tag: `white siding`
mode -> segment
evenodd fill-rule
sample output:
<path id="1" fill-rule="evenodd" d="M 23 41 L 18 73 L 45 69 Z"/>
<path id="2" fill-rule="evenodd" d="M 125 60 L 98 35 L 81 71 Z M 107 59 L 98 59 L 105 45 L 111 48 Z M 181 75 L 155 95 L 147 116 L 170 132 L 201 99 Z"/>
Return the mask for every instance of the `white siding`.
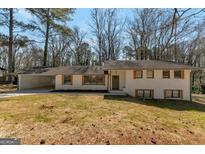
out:
<path id="1" fill-rule="evenodd" d="M 71 85 L 64 85 L 62 84 L 63 82 L 62 83 L 63 79 L 63 75 L 57 75 L 55 81 L 56 81 L 55 88 L 56 89 L 62 89 L 66 90 L 64 89 L 80 90 L 107 90 L 107 75 L 105 78 L 105 85 L 83 85 L 82 82 L 82 75 L 73 75 L 73 82 L 72 80 L 73 84 Z"/>
<path id="2" fill-rule="evenodd" d="M 143 78 L 141 79 L 134 79 L 133 76 L 133 70 L 112 70 L 110 75 L 111 81 L 110 85 L 112 85 L 112 75 L 119 75 L 119 84 L 120 90 L 122 90 L 131 96 L 135 96 L 135 90 L 138 89 L 153 89 L 154 91 L 154 98 L 159 99 L 164 99 L 164 90 L 167 89 L 178 89 L 183 91 L 183 99 L 186 100 L 190 100 L 190 74 L 191 70 L 184 70 L 184 79 L 174 79 L 174 70 L 170 70 L 170 79 L 163 79 L 162 72 L 162 70 L 154 70 L 154 78 L 152 79 L 147 79 L 146 76 L 146 70 L 143 70 Z M 62 77 L 64 76 L 60 75 L 56 75 L 54 81 L 52 77 L 25 75 L 19 75 L 19 88 L 22 89 L 28 89 L 37 88 L 45 86 L 48 86 L 55 83 L 55 89 L 59 89 L 84 90 L 107 90 L 107 74 L 105 77 L 105 85 L 83 85 L 82 82 L 82 75 L 73 75 L 72 79 L 72 85 L 63 85 Z"/>
<path id="3" fill-rule="evenodd" d="M 184 73 L 184 79 L 174 79 L 174 72 L 172 69 L 170 72 L 170 79 L 163 79 L 162 76 L 162 70 L 154 70 L 155 75 L 154 79 L 146 79 L 146 70 L 143 70 L 143 78 L 141 79 L 134 79 L 133 76 L 133 70 L 127 70 L 126 73 L 126 88 L 123 90 L 127 93 L 132 96 L 135 96 L 135 89 L 153 89 L 154 91 L 154 98 L 159 99 L 164 99 L 164 90 L 167 89 L 178 89 L 183 90 L 183 99 L 186 100 L 190 100 L 190 70 L 185 70 Z"/>

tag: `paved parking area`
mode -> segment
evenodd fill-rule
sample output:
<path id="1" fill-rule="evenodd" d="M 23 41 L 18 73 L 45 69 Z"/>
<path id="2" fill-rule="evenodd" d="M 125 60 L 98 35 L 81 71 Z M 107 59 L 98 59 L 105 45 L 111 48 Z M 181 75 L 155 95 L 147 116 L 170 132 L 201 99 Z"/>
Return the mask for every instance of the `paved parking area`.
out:
<path id="1" fill-rule="evenodd" d="M 19 96 L 31 95 L 38 94 L 42 94 L 49 93 L 49 90 L 18 90 L 14 92 L 4 93 L 0 93 L 0 98 L 12 97 Z"/>
<path id="2" fill-rule="evenodd" d="M 11 97 L 19 96 L 32 95 L 31 93 L 2 93 L 4 94 L 0 94 L 0 98 L 4 98 Z"/>
<path id="3" fill-rule="evenodd" d="M 94 92 L 96 91 L 89 92 L 85 92 L 81 91 L 77 92 L 61 92 L 55 91 L 57 92 L 51 92 L 51 90 L 47 90 L 43 89 L 39 90 L 35 89 L 33 91 L 33 89 L 31 90 L 18 90 L 15 92 L 6 93 L 2 93 L 0 94 L 0 98 L 10 97 L 21 96 L 28 95 L 45 94 L 64 94 L 72 96 L 102 96 L 106 95 L 119 96 L 126 96 L 126 94 L 124 93 L 106 92 Z"/>

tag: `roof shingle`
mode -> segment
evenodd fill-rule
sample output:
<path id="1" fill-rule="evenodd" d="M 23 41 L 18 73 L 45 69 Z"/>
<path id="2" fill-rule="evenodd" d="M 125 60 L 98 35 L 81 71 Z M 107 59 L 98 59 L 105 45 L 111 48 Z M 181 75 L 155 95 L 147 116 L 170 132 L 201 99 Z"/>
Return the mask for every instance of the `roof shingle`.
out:
<path id="1" fill-rule="evenodd" d="M 113 61 L 115 60 L 108 60 L 110 61 L 106 61 L 104 66 L 104 70 L 113 69 L 198 69 L 198 68 L 187 65 L 175 63 L 173 62 L 169 62 L 154 60 L 134 60 L 136 61 L 128 60 L 129 61 L 121 60 Z"/>
<path id="2" fill-rule="evenodd" d="M 47 68 L 40 67 L 42 68 L 35 68 L 24 70 L 23 70 L 17 74 L 25 74 L 42 75 L 59 75 L 59 74 L 66 75 L 88 75 L 90 74 L 95 75 L 100 74 L 104 74 L 103 70 L 101 66 L 63 66 L 59 67 Z"/>
<path id="3" fill-rule="evenodd" d="M 115 60 L 110 60 L 105 62 L 104 66 L 65 66 L 49 68 L 44 67 L 40 67 L 23 70 L 17 73 L 19 74 L 23 74 L 42 75 L 48 76 L 51 75 L 60 75 L 58 74 L 67 75 L 91 75 L 104 74 L 104 70 L 116 70 L 135 69 L 184 69 L 199 70 L 199 68 L 194 67 L 187 65 L 174 63 L 172 62 L 159 61 L 155 60 L 141 60 L 131 61 L 119 60 L 113 61 Z"/>

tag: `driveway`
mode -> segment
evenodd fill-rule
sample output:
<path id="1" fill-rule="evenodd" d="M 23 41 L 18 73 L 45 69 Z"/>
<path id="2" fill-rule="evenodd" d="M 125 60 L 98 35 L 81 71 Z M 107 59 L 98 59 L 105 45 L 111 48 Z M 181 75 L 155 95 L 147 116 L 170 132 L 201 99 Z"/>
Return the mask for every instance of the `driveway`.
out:
<path id="1" fill-rule="evenodd" d="M 6 93 L 0 93 L 0 98 L 12 97 L 19 96 L 31 95 L 38 94 L 42 94 L 49 93 L 49 90 L 17 90 L 17 91 Z"/>
<path id="2" fill-rule="evenodd" d="M 121 91 L 121 93 L 111 92 L 110 93 L 106 92 L 94 92 L 96 91 L 89 92 L 85 92 L 81 91 L 77 92 L 73 91 L 67 92 L 59 91 L 53 92 L 52 93 L 50 89 L 45 89 L 47 90 L 43 89 L 39 90 L 40 89 L 33 89 L 31 90 L 18 90 L 13 92 L 5 93 L 0 93 L 0 98 L 10 97 L 21 96 L 29 95 L 42 94 L 66 94 L 72 96 L 102 96 L 106 95 L 119 96 L 127 96 L 127 94 L 126 93 L 122 93 Z"/>

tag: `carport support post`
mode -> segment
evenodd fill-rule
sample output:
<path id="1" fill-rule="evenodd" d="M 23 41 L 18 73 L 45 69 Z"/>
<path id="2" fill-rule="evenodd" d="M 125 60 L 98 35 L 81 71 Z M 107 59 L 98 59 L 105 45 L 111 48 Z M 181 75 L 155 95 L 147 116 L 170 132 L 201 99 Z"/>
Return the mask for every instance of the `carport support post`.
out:
<path id="1" fill-rule="evenodd" d="M 190 73 L 190 102 L 192 102 L 192 80 L 193 76 L 192 78 L 193 72 L 192 70 Z"/>
<path id="2" fill-rule="evenodd" d="M 19 75 L 18 76 L 18 90 L 21 90 L 21 77 L 23 76 Z"/>

